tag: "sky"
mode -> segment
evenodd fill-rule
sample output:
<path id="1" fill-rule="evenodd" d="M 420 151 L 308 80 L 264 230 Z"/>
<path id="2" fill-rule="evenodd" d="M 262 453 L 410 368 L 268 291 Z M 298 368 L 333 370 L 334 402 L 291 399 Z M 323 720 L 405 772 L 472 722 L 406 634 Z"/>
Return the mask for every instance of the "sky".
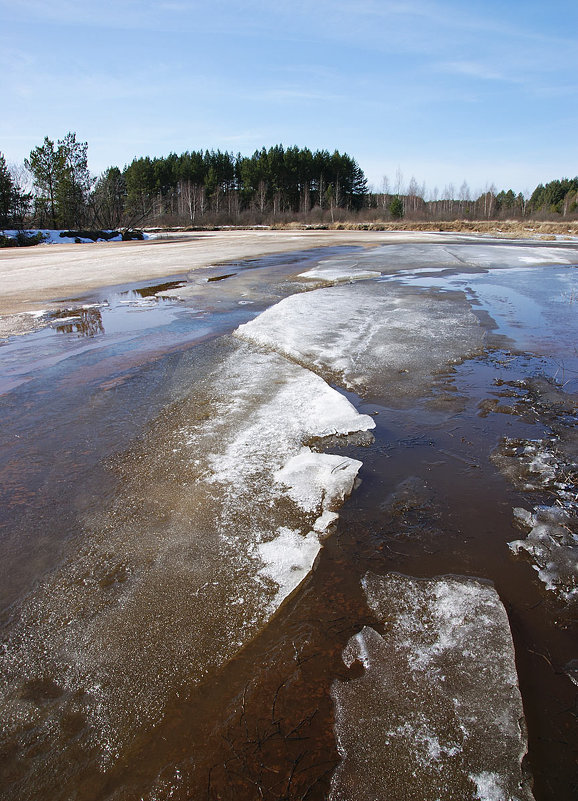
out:
<path id="1" fill-rule="evenodd" d="M 405 185 L 413 177 L 430 192 L 467 183 L 472 193 L 492 186 L 530 193 L 538 183 L 578 175 L 578 3 L 574 0 L 460 0 L 242 0 L 0 0 L 0 149 L 8 163 L 21 163 L 46 136 L 56 141 L 71 131 L 88 144 L 89 168 L 96 175 L 113 164 L 121 168 L 139 156 L 160 156 L 192 150 L 219 149 L 250 156 L 258 148 L 279 144 L 344 152 L 355 158 L 377 192 L 386 175 L 390 186 Z"/>

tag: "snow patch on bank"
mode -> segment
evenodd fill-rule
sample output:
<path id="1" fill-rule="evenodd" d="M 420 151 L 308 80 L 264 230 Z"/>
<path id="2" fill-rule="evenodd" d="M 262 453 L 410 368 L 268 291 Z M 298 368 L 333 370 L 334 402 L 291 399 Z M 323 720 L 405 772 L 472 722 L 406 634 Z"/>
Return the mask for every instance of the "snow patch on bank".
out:
<path id="1" fill-rule="evenodd" d="M 2 230 L 0 233 L 11 238 L 16 238 L 19 233 L 31 238 L 39 234 L 44 238 L 42 244 L 89 244 L 107 242 L 115 242 L 122 241 L 122 236 L 119 231 L 114 237 L 101 237 L 96 239 L 78 236 L 63 236 L 66 230 L 40 229 L 28 229 L 23 231 L 13 230 Z M 151 238 L 149 234 L 143 233 L 143 239 Z M 107 234 L 112 233 L 112 230 L 103 230 L 102 233 Z"/>

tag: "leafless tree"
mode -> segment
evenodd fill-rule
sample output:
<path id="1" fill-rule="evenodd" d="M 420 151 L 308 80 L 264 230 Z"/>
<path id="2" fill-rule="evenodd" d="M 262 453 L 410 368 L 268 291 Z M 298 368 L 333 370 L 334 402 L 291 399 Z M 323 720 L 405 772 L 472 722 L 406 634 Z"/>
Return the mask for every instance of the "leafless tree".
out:
<path id="1" fill-rule="evenodd" d="M 305 214 L 308 214 L 311 208 L 310 191 L 309 184 L 305 183 L 301 194 L 300 211 Z"/>
<path id="2" fill-rule="evenodd" d="M 495 205 L 496 188 L 493 183 L 488 187 L 487 183 L 482 197 L 483 203 L 483 214 L 486 219 L 490 219 L 494 215 Z"/>
<path id="3" fill-rule="evenodd" d="M 420 191 L 417 181 L 413 175 L 409 183 L 404 201 L 404 212 L 407 214 L 415 214 L 418 206 L 419 191 Z"/>
<path id="4" fill-rule="evenodd" d="M 265 181 L 261 180 L 258 185 L 255 197 L 258 208 L 262 215 L 265 210 L 266 206 L 268 187 Z"/>
<path id="5" fill-rule="evenodd" d="M 388 176 L 384 175 L 382 179 L 381 194 L 381 207 L 385 210 L 389 202 L 390 198 L 390 189 Z"/>
<path id="6" fill-rule="evenodd" d="M 400 196 L 404 193 L 403 174 L 399 166 L 396 170 L 396 176 L 394 193 L 398 196 Z"/>
<path id="7" fill-rule="evenodd" d="M 467 182 L 464 180 L 460 188 L 459 193 L 459 211 L 462 216 L 465 214 L 466 209 L 466 205 L 471 202 L 471 196 L 469 187 Z"/>

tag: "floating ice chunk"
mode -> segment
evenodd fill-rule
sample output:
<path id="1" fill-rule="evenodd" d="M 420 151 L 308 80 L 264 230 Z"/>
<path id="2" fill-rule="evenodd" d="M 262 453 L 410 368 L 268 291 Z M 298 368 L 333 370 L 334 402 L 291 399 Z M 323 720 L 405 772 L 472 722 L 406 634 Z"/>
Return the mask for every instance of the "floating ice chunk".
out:
<path id="1" fill-rule="evenodd" d="M 507 477 L 521 490 L 543 492 L 547 490 L 549 495 L 555 497 L 556 506 L 537 505 L 533 508 L 533 512 L 520 508 L 513 509 L 514 517 L 518 524 L 529 531 L 525 539 L 514 540 L 508 544 L 514 554 L 527 553 L 544 586 L 568 602 L 578 600 L 578 529 L 576 512 L 578 508 L 575 480 L 577 464 L 570 456 L 572 446 L 555 437 L 548 439 L 531 441 L 505 438 L 492 456 L 493 460 Z"/>
<path id="2" fill-rule="evenodd" d="M 330 527 L 336 522 L 339 516 L 336 512 L 325 510 L 316 520 L 312 528 L 319 533 L 326 533 Z"/>
<path id="3" fill-rule="evenodd" d="M 349 668 L 357 661 L 361 663 L 365 669 L 371 668 L 371 658 L 370 654 L 371 650 L 371 642 L 374 638 L 379 636 L 374 630 L 368 627 L 364 627 L 361 632 L 351 638 L 343 652 L 342 657 L 344 664 Z"/>
<path id="4" fill-rule="evenodd" d="M 245 349 L 241 360 L 235 365 L 226 406 L 232 430 L 224 448 L 219 448 L 209 456 L 213 481 L 240 486 L 253 482 L 256 474 L 262 474 L 265 467 L 268 483 L 273 479 L 273 475 L 298 454 L 304 443 L 312 439 L 367 431 L 375 427 L 375 420 L 368 415 L 361 415 L 347 399 L 316 375 L 272 354 L 257 354 Z M 337 477 L 328 470 L 325 477 L 335 483 Z M 323 463 L 323 459 L 317 460 L 311 453 L 310 464 Z"/>
<path id="5" fill-rule="evenodd" d="M 513 511 L 515 519 L 522 525 L 532 528 L 534 520 L 532 513 L 525 509 L 521 508 L 515 508 Z"/>
<path id="6" fill-rule="evenodd" d="M 303 447 L 297 455 L 290 459 L 285 466 L 275 473 L 275 480 L 287 487 L 289 496 L 305 511 L 315 511 L 322 507 L 328 509 L 342 502 L 352 491 L 355 478 L 362 463 L 347 457 L 313 452 L 307 447 Z"/>
<path id="7" fill-rule="evenodd" d="M 572 526 L 576 527 L 576 519 L 570 508 L 537 506 L 533 514 L 523 509 L 514 509 L 514 516 L 519 523 L 530 530 L 526 538 L 509 542 L 509 548 L 516 554 L 525 551 L 530 557 L 540 579 L 548 590 L 553 591 L 568 602 L 578 599 L 578 534 L 572 531 Z"/>
<path id="8" fill-rule="evenodd" d="M 495 590 L 489 584 L 469 578 L 447 577 L 424 580 L 392 574 L 382 576 L 367 574 L 363 582 L 368 602 L 384 629 L 383 635 L 368 626 L 351 638 L 342 655 L 347 667 L 359 661 L 365 672 L 358 678 L 333 682 L 332 693 L 336 710 L 335 732 L 342 761 L 331 780 L 331 801 L 363 801 L 404 798 L 473 801 L 530 801 L 533 797 L 521 764 L 526 751 L 522 704 L 517 682 L 512 641 L 507 616 Z"/>

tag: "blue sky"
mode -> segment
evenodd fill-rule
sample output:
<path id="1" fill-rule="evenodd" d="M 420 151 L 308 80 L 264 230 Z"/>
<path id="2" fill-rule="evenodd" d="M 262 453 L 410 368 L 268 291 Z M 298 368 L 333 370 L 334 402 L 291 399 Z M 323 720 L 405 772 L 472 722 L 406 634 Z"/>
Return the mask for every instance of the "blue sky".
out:
<path id="1" fill-rule="evenodd" d="M 0 0 L 0 148 L 8 162 L 21 162 L 46 135 L 56 140 L 72 130 L 89 143 L 89 164 L 95 175 L 112 164 L 122 166 L 136 157 L 212 147 L 246 154 L 278 143 L 340 150 L 354 156 L 377 189 L 386 174 L 393 185 L 399 170 L 406 184 L 412 176 L 432 190 L 467 181 L 473 192 L 489 185 L 530 192 L 537 183 L 578 174 L 578 2 L 407 0 L 269 0 L 100 0 Z"/>

